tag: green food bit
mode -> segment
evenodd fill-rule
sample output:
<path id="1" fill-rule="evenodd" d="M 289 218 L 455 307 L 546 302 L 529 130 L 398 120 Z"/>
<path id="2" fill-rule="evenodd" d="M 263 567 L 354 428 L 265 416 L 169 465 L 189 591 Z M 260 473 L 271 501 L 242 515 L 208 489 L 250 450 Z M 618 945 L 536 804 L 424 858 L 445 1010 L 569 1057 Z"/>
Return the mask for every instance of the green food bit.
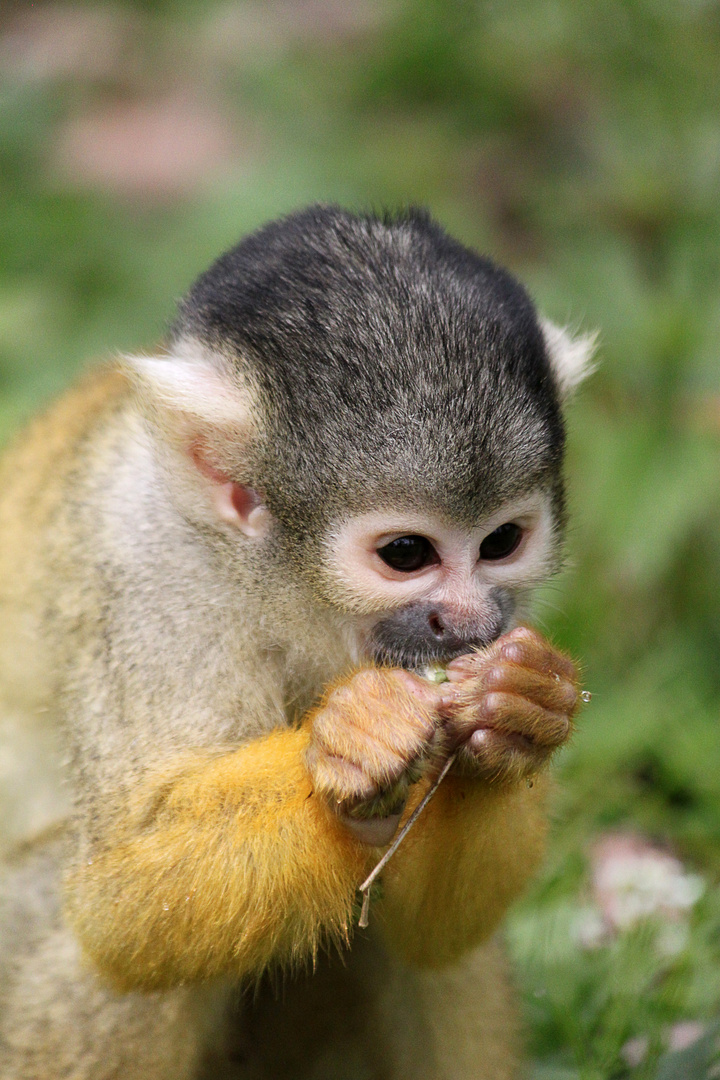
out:
<path id="1" fill-rule="evenodd" d="M 428 665 L 419 673 L 426 679 L 434 683 L 439 684 L 449 680 L 444 667 L 438 664 Z"/>

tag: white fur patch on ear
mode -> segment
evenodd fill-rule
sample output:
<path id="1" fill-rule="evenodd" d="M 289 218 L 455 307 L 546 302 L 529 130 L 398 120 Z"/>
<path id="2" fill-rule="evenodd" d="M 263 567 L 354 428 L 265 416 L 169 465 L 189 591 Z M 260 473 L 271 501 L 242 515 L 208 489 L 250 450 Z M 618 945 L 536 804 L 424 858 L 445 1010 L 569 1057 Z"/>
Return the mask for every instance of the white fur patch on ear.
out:
<path id="1" fill-rule="evenodd" d="M 179 343 L 172 353 L 162 356 L 129 356 L 123 358 L 124 366 L 146 400 L 159 412 L 173 414 L 184 421 L 215 429 L 241 429 L 249 432 L 255 425 L 255 414 L 249 389 L 243 385 L 240 375 L 223 356 L 205 349 L 199 343 L 189 340 Z"/>
<path id="2" fill-rule="evenodd" d="M 546 319 L 541 317 L 539 321 L 544 337 L 549 361 L 562 399 L 567 398 L 578 385 L 594 370 L 595 366 L 592 362 L 597 343 L 597 334 L 579 335 L 573 338 L 567 329 L 558 326 Z"/>

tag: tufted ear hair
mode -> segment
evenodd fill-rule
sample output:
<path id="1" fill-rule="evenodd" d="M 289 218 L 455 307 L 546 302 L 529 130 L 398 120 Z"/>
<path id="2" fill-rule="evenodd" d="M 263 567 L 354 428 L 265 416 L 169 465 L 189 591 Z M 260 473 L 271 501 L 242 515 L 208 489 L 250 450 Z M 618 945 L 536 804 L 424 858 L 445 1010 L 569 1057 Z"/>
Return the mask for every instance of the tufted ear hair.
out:
<path id="1" fill-rule="evenodd" d="M 235 364 L 221 354 L 191 339 L 178 341 L 167 353 L 149 356 L 124 356 L 121 363 L 138 393 L 146 412 L 167 436 L 183 439 L 187 436 L 207 436 L 213 439 L 246 442 L 256 432 L 258 424 L 257 406 L 249 386 Z"/>
<path id="2" fill-rule="evenodd" d="M 545 341 L 547 353 L 561 398 L 565 401 L 580 383 L 593 372 L 596 366 L 593 361 L 597 343 L 597 333 L 572 337 L 568 329 L 560 327 L 544 318 L 540 318 L 540 324 Z"/>
<path id="3" fill-rule="evenodd" d="M 237 370 L 225 357 L 191 340 L 179 341 L 171 351 L 162 355 L 146 356 L 124 356 L 121 362 L 144 402 L 152 411 L 162 414 L 172 423 L 172 418 L 215 428 L 224 427 L 237 430 L 255 426 L 255 418 L 251 394 Z"/>

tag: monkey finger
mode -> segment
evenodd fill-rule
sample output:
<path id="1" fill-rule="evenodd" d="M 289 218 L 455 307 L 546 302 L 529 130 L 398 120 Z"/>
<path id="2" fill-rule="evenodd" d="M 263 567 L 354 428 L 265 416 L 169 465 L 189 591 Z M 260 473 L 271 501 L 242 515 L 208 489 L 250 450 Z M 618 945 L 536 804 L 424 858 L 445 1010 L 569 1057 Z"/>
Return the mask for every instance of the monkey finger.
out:
<path id="1" fill-rule="evenodd" d="M 363 717 L 354 717 L 356 723 L 349 722 L 346 718 L 331 713 L 317 717 L 313 729 L 313 740 L 325 753 L 361 763 L 375 763 L 381 758 L 386 758 L 390 762 L 397 757 L 399 764 L 418 753 L 423 741 L 415 731 L 402 726 L 393 734 L 391 727 L 391 718 L 387 718 L 387 723 L 383 726 L 371 721 L 363 724 Z"/>
<path id="2" fill-rule="evenodd" d="M 407 783 L 380 793 L 368 783 L 366 777 L 347 763 L 337 760 L 325 759 L 314 772 L 315 792 L 326 799 L 329 807 L 356 838 L 366 844 L 382 846 L 390 842 L 400 822 L 407 795 Z"/>
<path id="3" fill-rule="evenodd" d="M 504 637 L 487 647 L 464 654 L 455 658 L 446 665 L 445 672 L 450 684 L 455 686 L 468 679 L 478 677 L 498 658 Z M 441 684 L 440 690 L 447 692 L 449 688 L 447 684 Z"/>
<path id="4" fill-rule="evenodd" d="M 436 711 L 439 706 L 442 695 L 442 685 L 435 684 L 405 669 L 394 669 L 393 673 L 402 685 L 416 700 L 420 701 L 429 712 Z"/>
<path id="5" fill-rule="evenodd" d="M 426 712 L 431 712 L 437 707 L 438 695 L 438 687 L 413 673 L 402 668 L 366 668 L 356 672 L 350 681 L 332 691 L 331 697 L 339 693 L 345 697 L 359 697 L 366 701 L 374 700 L 378 703 L 400 705 L 411 700 L 415 702 L 415 708 L 419 702 Z"/>
<path id="6" fill-rule="evenodd" d="M 325 705 L 316 716 L 315 723 L 325 727 L 344 723 L 365 730 L 381 740 L 386 737 L 389 745 L 395 745 L 399 737 L 423 742 L 431 739 L 437 723 L 439 695 L 435 687 L 424 685 L 423 680 L 405 671 L 369 669 L 356 673 L 351 681 L 333 689 L 326 699 Z"/>
<path id="7" fill-rule="evenodd" d="M 500 721 L 494 728 L 498 733 L 514 740 L 519 745 L 535 751 L 539 748 L 553 750 L 565 743 L 572 731 L 572 723 L 566 714 L 552 712 L 530 706 L 524 714 L 518 714 L 509 722 Z"/>
<path id="8" fill-rule="evenodd" d="M 573 678 L 576 673 L 574 664 L 551 645 L 533 628 L 520 626 L 503 635 L 487 647 L 464 654 L 452 660 L 446 667 L 448 678 L 454 681 L 476 675 L 497 658 L 502 657 L 527 666 L 534 666 L 541 670 L 554 669 L 568 678 Z"/>
<path id="9" fill-rule="evenodd" d="M 550 645 L 544 638 L 535 631 L 526 627 L 520 627 L 498 640 L 500 657 L 517 665 L 553 675 L 574 683 L 579 679 L 576 667 L 572 661 Z"/>
<path id="10" fill-rule="evenodd" d="M 372 799 L 377 793 L 378 787 L 362 768 L 347 759 L 321 752 L 316 745 L 311 744 L 306 751 L 305 763 L 312 780 L 315 791 L 337 805 L 352 800 Z"/>
<path id="11" fill-rule="evenodd" d="M 503 691 L 525 698 L 548 710 L 574 716 L 579 707 L 580 697 L 576 684 L 556 673 L 551 674 L 511 663 L 494 663 L 483 675 L 479 681 L 485 691 Z M 460 689 L 459 700 L 461 704 L 470 692 L 470 687 Z"/>
<path id="12" fill-rule="evenodd" d="M 573 662 L 553 647 L 536 630 L 522 625 L 505 634 L 486 647 L 457 657 L 448 663 L 445 669 L 448 680 L 456 684 L 464 680 L 483 674 L 488 668 L 499 660 L 508 660 L 520 666 L 532 668 L 544 673 L 555 674 L 572 682 L 577 681 L 577 671 Z"/>
<path id="13" fill-rule="evenodd" d="M 487 758 L 491 755 L 498 759 L 503 755 L 512 757 L 517 761 L 523 759 L 528 762 L 533 762 L 536 766 L 547 759 L 555 747 L 541 746 L 530 742 L 521 736 L 500 732 L 494 729 L 478 729 L 463 746 L 462 751 L 465 755 L 470 754 L 474 756 Z"/>
<path id="14" fill-rule="evenodd" d="M 471 739 L 476 731 L 488 729 L 531 746 L 557 747 L 567 739 L 571 729 L 570 719 L 567 714 L 544 709 L 527 699 L 514 694 L 501 692 L 491 692 L 484 695 L 473 707 L 462 710 L 450 721 L 449 739 L 456 745 Z"/>
<path id="15" fill-rule="evenodd" d="M 549 758 L 552 752 L 551 748 L 535 747 L 531 750 L 519 740 L 510 738 L 490 729 L 480 729 L 458 751 L 457 766 L 459 773 L 485 777 L 491 781 L 518 781 L 537 772 Z"/>
<path id="16" fill-rule="evenodd" d="M 341 761 L 357 769 L 370 779 L 377 788 L 391 786 L 404 776 L 414 783 L 424 773 L 424 763 L 435 751 L 437 743 L 441 736 L 438 725 L 431 723 L 419 733 L 416 728 L 398 722 L 399 717 L 385 716 L 383 725 L 373 725 L 369 731 L 360 726 L 347 723 L 331 713 L 318 715 L 313 731 L 312 744 L 318 753 L 332 760 Z"/>
<path id="17" fill-rule="evenodd" d="M 363 698 L 351 692 L 348 686 L 339 688 L 328 697 L 324 705 L 313 715 L 313 736 L 337 752 L 344 753 L 342 747 L 361 746 L 370 739 L 403 756 L 409 756 L 419 751 L 420 747 L 432 739 L 437 723 L 436 716 L 428 712 L 409 695 L 397 695 L 393 698 Z"/>
<path id="18" fill-rule="evenodd" d="M 376 786 L 392 786 L 422 754 L 422 747 L 416 742 L 402 749 L 394 748 L 372 738 L 357 738 L 355 732 L 350 732 L 339 730 L 328 732 L 328 736 L 317 744 L 325 756 L 333 760 L 343 761 L 369 777 Z"/>

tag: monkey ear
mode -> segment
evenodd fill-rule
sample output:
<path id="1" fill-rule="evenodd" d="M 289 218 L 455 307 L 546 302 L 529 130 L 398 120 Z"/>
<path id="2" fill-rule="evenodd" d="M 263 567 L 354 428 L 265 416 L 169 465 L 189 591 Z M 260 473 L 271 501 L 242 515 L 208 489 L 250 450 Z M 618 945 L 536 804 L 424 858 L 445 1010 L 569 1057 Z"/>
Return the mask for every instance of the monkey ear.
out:
<path id="1" fill-rule="evenodd" d="M 566 328 L 559 327 L 541 316 L 539 321 L 544 336 L 547 353 L 561 398 L 565 401 L 580 383 L 593 372 L 596 366 L 593 362 L 597 341 L 597 334 L 579 335 L 573 338 Z"/>
<path id="2" fill-rule="evenodd" d="M 204 349 L 198 344 L 186 341 L 164 356 L 124 357 L 124 367 L 138 391 L 147 416 L 163 441 L 183 457 L 196 477 L 202 477 L 216 516 L 250 537 L 262 536 L 268 531 L 270 516 L 259 493 L 239 480 L 246 468 L 247 448 L 257 428 L 257 410 L 251 394 L 240 373 L 222 356 Z"/>
<path id="3" fill-rule="evenodd" d="M 224 430 L 228 436 L 243 434 L 247 438 L 255 427 L 255 412 L 249 389 L 243 383 L 242 377 L 224 357 L 190 341 L 183 341 L 172 352 L 159 356 L 125 356 L 122 362 L 145 404 L 161 421 L 163 428 L 194 429 L 194 434 L 204 434 L 212 430 L 220 436 Z"/>
<path id="4" fill-rule="evenodd" d="M 257 429 L 257 408 L 250 390 L 237 368 L 225 357 L 191 340 L 181 340 L 165 355 L 123 357 L 124 367 L 136 389 L 148 419 L 165 442 L 198 463 L 200 456 L 207 463 L 207 476 L 214 470 L 225 473 L 241 471 L 246 451 Z"/>

